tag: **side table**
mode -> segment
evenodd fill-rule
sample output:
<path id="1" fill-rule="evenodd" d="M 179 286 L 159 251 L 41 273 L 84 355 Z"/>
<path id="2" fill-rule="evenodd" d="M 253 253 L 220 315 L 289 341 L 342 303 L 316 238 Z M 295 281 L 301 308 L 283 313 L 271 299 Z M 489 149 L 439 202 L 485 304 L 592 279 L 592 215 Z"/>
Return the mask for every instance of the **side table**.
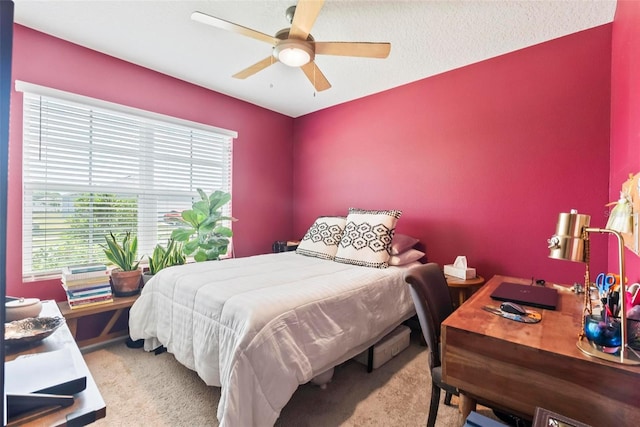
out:
<path id="1" fill-rule="evenodd" d="M 299 240 L 294 241 L 288 240 L 290 241 L 275 241 L 272 246 L 272 252 L 274 253 L 278 253 L 283 252 L 292 251 L 296 250 L 300 242 Z"/>
<path id="2" fill-rule="evenodd" d="M 477 276 L 471 279 L 462 279 L 447 275 L 445 275 L 446 280 L 449 287 L 453 290 L 457 291 L 458 297 L 458 302 L 457 306 L 462 305 L 472 294 L 475 291 L 482 286 L 486 282 L 482 276 Z"/>
<path id="3" fill-rule="evenodd" d="M 124 310 L 130 308 L 140 295 L 138 295 L 126 297 L 115 297 L 113 302 L 83 308 L 71 309 L 66 301 L 62 301 L 57 303 L 59 309 L 61 313 L 65 318 L 71 334 L 80 348 L 99 343 L 112 339 L 128 335 L 128 329 L 117 331 L 111 331 Z M 107 323 L 98 336 L 80 341 L 76 339 L 78 319 L 104 312 L 111 312 L 111 315 Z"/>

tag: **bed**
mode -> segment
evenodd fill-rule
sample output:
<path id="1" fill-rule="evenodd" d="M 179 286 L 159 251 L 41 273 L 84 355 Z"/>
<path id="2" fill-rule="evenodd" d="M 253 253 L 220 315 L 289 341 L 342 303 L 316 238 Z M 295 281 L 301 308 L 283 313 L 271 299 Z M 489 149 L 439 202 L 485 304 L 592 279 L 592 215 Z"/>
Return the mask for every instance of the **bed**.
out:
<path id="1" fill-rule="evenodd" d="M 365 350 L 415 313 L 409 290 L 403 279 L 404 267 L 373 268 L 348 264 L 292 252 L 183 265 L 162 270 L 147 283 L 131 310 L 129 326 L 132 340 L 145 339 L 145 349 L 150 350 L 163 345 L 182 364 L 198 373 L 207 385 L 222 387 L 217 416 L 221 426 L 273 425 L 298 386 L 305 383 Z"/>
<path id="2" fill-rule="evenodd" d="M 223 427 L 273 425 L 298 386 L 311 380 L 321 383 L 330 379 L 333 367 L 364 351 L 414 314 L 414 304 L 402 276 L 408 265 L 425 253 L 410 248 L 418 239 L 399 239 L 395 229 L 401 210 L 367 210 L 350 208 L 347 216 L 320 216 L 309 228 L 296 251 L 176 266 L 162 270 L 148 282 L 130 312 L 130 334 L 133 339 L 144 339 L 147 351 L 163 345 L 181 363 L 193 370 L 209 385 L 222 387 L 216 416 Z"/>

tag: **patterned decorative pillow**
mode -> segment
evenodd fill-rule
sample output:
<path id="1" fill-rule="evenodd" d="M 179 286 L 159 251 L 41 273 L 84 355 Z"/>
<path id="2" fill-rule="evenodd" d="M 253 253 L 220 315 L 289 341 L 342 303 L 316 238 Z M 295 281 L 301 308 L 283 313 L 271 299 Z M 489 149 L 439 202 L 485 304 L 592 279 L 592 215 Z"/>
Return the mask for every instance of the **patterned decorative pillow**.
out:
<path id="1" fill-rule="evenodd" d="M 397 221 L 403 212 L 396 210 L 366 210 L 351 208 L 347 217 L 345 229 L 335 257 L 335 261 L 350 264 L 378 268 L 387 268 L 390 255 L 390 249 Z"/>
<path id="2" fill-rule="evenodd" d="M 338 249 L 338 245 L 342 236 L 346 222 L 346 217 L 320 216 L 307 231 L 296 250 L 296 253 L 304 255 L 326 259 L 333 260 Z"/>

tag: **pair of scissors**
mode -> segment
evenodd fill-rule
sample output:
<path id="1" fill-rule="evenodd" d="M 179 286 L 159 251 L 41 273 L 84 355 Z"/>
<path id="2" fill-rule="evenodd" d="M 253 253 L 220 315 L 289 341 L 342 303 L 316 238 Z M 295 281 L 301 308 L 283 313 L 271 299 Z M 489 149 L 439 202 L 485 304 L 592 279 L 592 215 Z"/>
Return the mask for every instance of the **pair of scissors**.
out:
<path id="1" fill-rule="evenodd" d="M 482 307 L 484 310 L 502 317 L 507 319 L 516 321 L 524 323 L 536 323 L 540 322 L 541 318 L 541 313 L 531 310 L 526 310 L 526 314 L 522 315 L 515 314 L 507 312 L 502 310 L 498 307 L 488 306 L 488 305 Z"/>
<path id="2" fill-rule="evenodd" d="M 611 287 L 615 285 L 616 281 L 616 277 L 610 274 L 599 273 L 596 278 L 596 286 L 598 289 L 600 298 L 605 298 L 608 294 Z"/>

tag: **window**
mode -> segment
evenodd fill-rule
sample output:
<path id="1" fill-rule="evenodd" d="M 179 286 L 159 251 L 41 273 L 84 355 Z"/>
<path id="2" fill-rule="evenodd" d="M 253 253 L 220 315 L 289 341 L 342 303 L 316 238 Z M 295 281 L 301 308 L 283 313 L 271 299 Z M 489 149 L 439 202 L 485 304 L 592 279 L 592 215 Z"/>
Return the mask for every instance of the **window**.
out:
<path id="1" fill-rule="evenodd" d="M 193 201 L 199 198 L 198 187 L 209 193 L 215 190 L 231 192 L 232 139 L 238 135 L 233 132 L 20 82 L 16 88 L 24 92 L 23 129 L 23 276 L 33 276 L 57 273 L 64 265 L 106 261 L 102 247 L 105 235 L 111 232 L 117 235 L 129 230 L 138 236 L 139 256 L 150 254 L 157 243 L 165 244 L 173 229 L 180 225 L 179 218 L 182 210 L 190 208 Z M 229 202 L 226 214 L 232 216 Z"/>

